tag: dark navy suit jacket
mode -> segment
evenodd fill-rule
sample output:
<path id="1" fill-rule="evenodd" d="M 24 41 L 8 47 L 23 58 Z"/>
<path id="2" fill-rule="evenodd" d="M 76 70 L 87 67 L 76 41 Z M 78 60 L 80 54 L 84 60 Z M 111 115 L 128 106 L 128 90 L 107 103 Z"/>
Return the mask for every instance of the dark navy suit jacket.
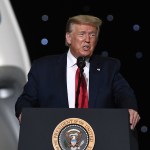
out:
<path id="1" fill-rule="evenodd" d="M 38 107 L 61 108 L 69 108 L 68 102 L 67 91 L 66 67 L 67 65 L 67 53 L 63 54 L 46 56 L 34 61 L 28 75 L 28 82 L 25 84 L 23 92 L 16 102 L 15 109 L 17 118 L 21 112 L 23 107 Z M 137 105 L 136 98 L 133 91 L 127 82 L 119 72 L 120 66 L 120 62 L 118 59 L 106 57 L 103 57 L 99 55 L 93 55 L 90 59 L 89 83 L 89 108 L 112 108 L 116 107 L 123 108 L 130 108 L 137 109 Z"/>

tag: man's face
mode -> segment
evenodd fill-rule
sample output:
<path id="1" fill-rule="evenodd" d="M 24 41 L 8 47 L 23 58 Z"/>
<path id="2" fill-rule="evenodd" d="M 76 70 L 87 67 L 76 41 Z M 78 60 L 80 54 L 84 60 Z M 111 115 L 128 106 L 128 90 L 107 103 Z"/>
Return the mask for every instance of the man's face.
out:
<path id="1" fill-rule="evenodd" d="M 71 46 L 70 47 L 71 52 L 76 58 L 80 56 L 85 57 L 90 57 L 93 53 L 95 47 L 97 43 L 98 35 L 97 36 L 97 31 L 96 27 L 90 25 L 80 24 L 75 24 L 73 25 L 72 26 L 72 32 L 68 33 L 66 33 L 66 39 L 67 43 Z"/>

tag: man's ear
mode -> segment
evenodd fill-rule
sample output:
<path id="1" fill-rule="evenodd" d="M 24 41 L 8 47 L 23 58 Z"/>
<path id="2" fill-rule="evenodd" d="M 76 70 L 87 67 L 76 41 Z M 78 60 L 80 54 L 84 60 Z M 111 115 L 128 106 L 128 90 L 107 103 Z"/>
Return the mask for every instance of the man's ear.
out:
<path id="1" fill-rule="evenodd" d="M 66 35 L 66 41 L 69 46 L 71 43 L 71 36 L 69 32 L 67 32 Z"/>

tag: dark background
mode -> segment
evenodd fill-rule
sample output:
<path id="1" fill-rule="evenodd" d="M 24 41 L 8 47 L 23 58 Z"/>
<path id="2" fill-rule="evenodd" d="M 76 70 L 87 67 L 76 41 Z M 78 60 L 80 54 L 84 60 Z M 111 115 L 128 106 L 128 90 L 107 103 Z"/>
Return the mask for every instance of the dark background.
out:
<path id="1" fill-rule="evenodd" d="M 137 127 L 139 142 L 140 150 L 149 150 L 150 148 L 149 144 L 150 140 L 150 120 L 149 113 L 150 115 L 149 100 L 149 87 L 148 68 L 149 68 L 147 63 L 148 59 L 149 43 L 149 32 L 148 25 L 150 25 L 149 21 L 148 6 L 144 1 L 116 1 L 101 0 L 103 1 L 95 0 L 57 0 L 53 1 L 43 0 L 34 1 L 28 0 L 24 1 L 16 0 L 11 0 L 11 2 L 15 12 L 17 18 L 24 37 L 27 47 L 31 62 L 32 63 L 34 59 L 47 55 L 56 54 L 64 52 L 68 49 L 65 45 L 65 25 L 68 18 L 74 15 L 81 14 L 87 14 L 94 15 L 101 18 L 103 22 L 100 35 L 100 39 L 96 48 L 95 53 L 102 54 L 108 54 L 108 56 L 115 57 L 121 60 L 122 64 L 121 72 L 129 82 L 131 86 L 135 91 L 137 97 L 139 108 L 139 112 L 141 116 L 141 120 Z M 41 39 L 46 38 L 48 39 L 48 45 L 41 45 Z M 42 21 L 42 15 L 48 15 L 48 21 Z M 133 30 L 133 26 L 136 24 L 140 26 L 138 31 Z M 113 15 L 113 21 L 108 21 L 108 15 Z"/>

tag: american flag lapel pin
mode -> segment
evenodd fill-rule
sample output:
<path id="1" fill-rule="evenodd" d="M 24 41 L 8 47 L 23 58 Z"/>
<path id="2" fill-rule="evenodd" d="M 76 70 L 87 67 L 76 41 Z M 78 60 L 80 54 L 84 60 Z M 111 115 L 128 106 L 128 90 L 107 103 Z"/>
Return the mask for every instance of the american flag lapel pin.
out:
<path id="1" fill-rule="evenodd" d="M 100 68 L 97 68 L 97 71 L 100 71 Z"/>

